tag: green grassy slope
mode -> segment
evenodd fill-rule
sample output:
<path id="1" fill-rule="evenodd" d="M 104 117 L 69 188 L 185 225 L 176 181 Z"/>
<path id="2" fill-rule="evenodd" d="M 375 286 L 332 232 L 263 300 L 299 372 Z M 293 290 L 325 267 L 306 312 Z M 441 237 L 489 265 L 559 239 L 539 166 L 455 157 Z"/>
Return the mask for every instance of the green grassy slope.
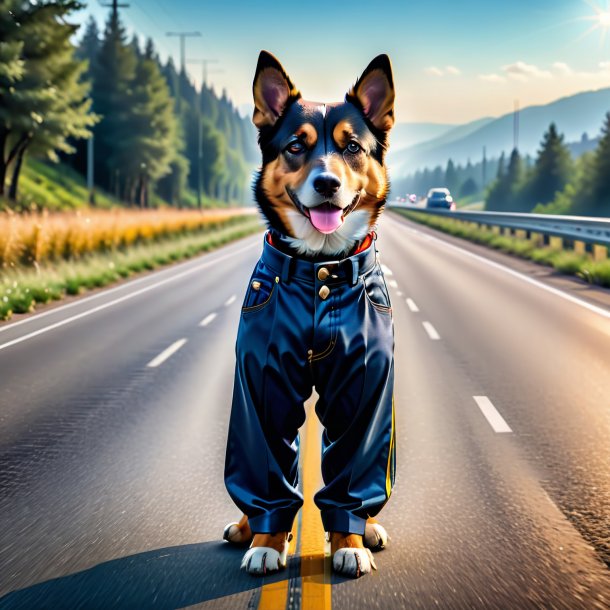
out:
<path id="1" fill-rule="evenodd" d="M 86 181 L 81 175 L 66 164 L 52 164 L 33 159 L 27 159 L 22 171 L 19 183 L 18 209 L 30 208 L 34 204 L 39 208 L 43 207 L 52 210 L 63 210 L 74 209 L 88 205 L 89 194 L 86 185 Z M 95 197 L 95 205 L 99 208 L 109 208 L 115 206 L 125 206 L 108 193 L 96 188 Z M 184 195 L 183 205 L 187 207 L 197 207 L 197 202 L 196 194 L 188 190 Z M 217 201 L 204 197 L 203 202 L 203 207 L 228 207 L 225 202 Z M 153 193 L 152 200 L 152 206 L 164 205 L 164 201 Z M 7 201 L 0 198 L 0 210 L 9 207 Z"/>

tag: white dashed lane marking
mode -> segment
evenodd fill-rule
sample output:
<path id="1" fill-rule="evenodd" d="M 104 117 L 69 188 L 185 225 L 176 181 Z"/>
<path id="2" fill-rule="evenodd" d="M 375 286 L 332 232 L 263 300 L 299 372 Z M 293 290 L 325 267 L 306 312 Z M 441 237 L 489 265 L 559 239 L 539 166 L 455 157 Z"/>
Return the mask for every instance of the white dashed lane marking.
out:
<path id="1" fill-rule="evenodd" d="M 199 324 L 199 326 L 204 327 L 208 325 L 217 317 L 217 313 L 213 312 L 206 316 Z"/>
<path id="2" fill-rule="evenodd" d="M 404 294 L 400 291 L 396 291 L 398 292 L 396 293 L 398 297 L 402 297 L 403 295 Z"/>
<path id="3" fill-rule="evenodd" d="M 386 265 L 383 264 L 381 265 L 382 273 L 383 271 L 384 275 L 391 276 L 393 275 L 393 273 L 390 268 L 389 269 Z"/>
<path id="4" fill-rule="evenodd" d="M 168 359 L 176 352 L 187 342 L 186 337 L 175 342 L 167 348 L 156 357 L 147 364 L 147 367 L 154 368 L 159 366 Z"/>
<path id="5" fill-rule="evenodd" d="M 411 298 L 407 298 L 406 301 L 407 304 L 409 308 L 412 312 L 418 312 L 420 311 L 418 307 L 415 303 Z"/>
<path id="6" fill-rule="evenodd" d="M 425 320 L 422 324 L 428 335 L 431 340 L 439 340 L 440 336 L 434 327 L 430 322 L 426 321 Z"/>
<path id="7" fill-rule="evenodd" d="M 388 280 L 387 282 L 389 286 L 395 289 L 398 287 L 398 283 L 394 280 Z"/>
<path id="8" fill-rule="evenodd" d="M 224 306 L 228 307 L 229 306 L 236 301 L 236 295 L 232 295 L 224 304 Z"/>
<path id="9" fill-rule="evenodd" d="M 493 429 L 497 433 L 512 433 L 511 429 L 498 411 L 487 396 L 473 396 L 474 399 L 483 414 Z"/>
<path id="10" fill-rule="evenodd" d="M 244 247 L 206 261 L 194 267 L 190 267 L 176 274 L 174 269 L 166 269 L 156 272 L 161 276 L 165 276 L 166 272 L 172 272 L 175 274 L 161 280 L 107 302 L 54 323 L 0 345 L 0 351 L 60 327 L 131 299 L 166 284 L 196 272 L 246 251 L 254 246 L 254 242 Z M 82 304 L 121 290 L 125 290 L 125 286 L 131 287 L 145 281 L 149 281 L 151 277 L 147 276 L 139 279 L 132 280 L 129 284 L 121 285 L 73 302 L 7 325 L 0 329 L 0 333 L 12 329 L 16 326 L 30 322 Z"/>

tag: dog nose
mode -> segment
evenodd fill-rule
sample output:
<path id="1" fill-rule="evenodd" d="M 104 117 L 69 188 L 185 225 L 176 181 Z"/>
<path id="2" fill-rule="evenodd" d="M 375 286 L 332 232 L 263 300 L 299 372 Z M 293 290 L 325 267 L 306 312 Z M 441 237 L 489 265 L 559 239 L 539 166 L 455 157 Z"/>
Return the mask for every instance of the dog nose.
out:
<path id="1" fill-rule="evenodd" d="M 330 173 L 322 173 L 314 179 L 313 186 L 316 192 L 326 197 L 331 197 L 339 190 L 341 183 L 339 179 L 334 175 Z"/>

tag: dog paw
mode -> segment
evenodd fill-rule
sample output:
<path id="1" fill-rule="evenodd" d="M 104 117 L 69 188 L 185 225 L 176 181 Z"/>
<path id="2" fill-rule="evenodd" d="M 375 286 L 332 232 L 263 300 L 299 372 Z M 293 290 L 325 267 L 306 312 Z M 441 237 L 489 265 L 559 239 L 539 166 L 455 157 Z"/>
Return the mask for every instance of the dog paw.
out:
<path id="1" fill-rule="evenodd" d="M 236 545 L 247 544 L 251 543 L 252 537 L 245 537 L 243 529 L 239 527 L 239 525 L 236 521 L 227 525 L 224 530 L 223 535 L 223 539 L 228 542 Z"/>
<path id="2" fill-rule="evenodd" d="M 333 556 L 333 568 L 337 573 L 354 578 L 358 578 L 363 575 L 370 573 L 372 569 L 377 569 L 371 551 L 367 548 L 352 548 L 351 547 L 338 549 Z"/>
<path id="3" fill-rule="evenodd" d="M 388 540 L 388 534 L 384 527 L 378 523 L 366 523 L 363 541 L 363 545 L 374 552 L 382 550 L 386 547 Z"/>
<path id="4" fill-rule="evenodd" d="M 281 553 L 274 549 L 269 547 L 253 547 L 248 550 L 242 559 L 241 568 L 254 575 L 264 575 L 286 567 L 288 544 L 287 542 L 284 551 Z"/>

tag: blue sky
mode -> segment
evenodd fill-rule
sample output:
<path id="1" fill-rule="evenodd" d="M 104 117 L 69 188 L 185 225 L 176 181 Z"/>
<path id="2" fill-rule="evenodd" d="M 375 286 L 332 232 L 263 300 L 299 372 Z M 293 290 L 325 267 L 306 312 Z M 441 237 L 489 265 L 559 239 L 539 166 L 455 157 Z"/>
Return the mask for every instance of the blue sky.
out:
<path id="1" fill-rule="evenodd" d="M 203 37 L 187 40 L 187 56 L 194 59 L 205 57 L 218 59 L 220 72 L 209 75 L 216 88 L 225 88 L 237 105 L 251 104 L 251 82 L 259 49 L 264 48 L 277 55 L 306 99 L 332 101 L 341 99 L 349 86 L 375 55 L 384 51 L 391 56 L 395 73 L 398 120 L 457 123 L 485 116 L 497 116 L 511 111 L 517 98 L 521 106 L 544 103 L 580 91 L 610 86 L 610 0 L 538 0 L 506 2 L 474 0 L 417 2 L 388 0 L 375 3 L 371 0 L 245 1 L 229 0 L 213 3 L 202 0 L 130 0 L 131 7 L 120 12 L 128 28 L 144 36 L 152 36 L 162 57 L 172 56 L 179 62 L 179 39 L 165 37 L 167 31 L 200 30 Z M 95 1 L 77 17 L 84 21 L 91 13 L 102 23 L 109 11 Z M 187 66 L 195 81 L 200 80 L 201 66 Z"/>

